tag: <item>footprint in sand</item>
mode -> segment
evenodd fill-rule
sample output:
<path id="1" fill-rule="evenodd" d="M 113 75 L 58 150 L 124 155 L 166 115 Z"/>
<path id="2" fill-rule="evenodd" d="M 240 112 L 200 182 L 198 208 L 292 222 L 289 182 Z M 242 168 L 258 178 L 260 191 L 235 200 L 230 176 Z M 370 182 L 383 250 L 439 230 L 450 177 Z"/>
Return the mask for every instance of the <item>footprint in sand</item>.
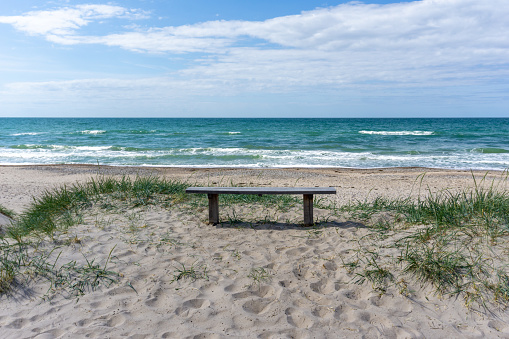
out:
<path id="1" fill-rule="evenodd" d="M 384 296 L 380 297 L 381 296 L 372 296 L 368 298 L 368 302 L 372 305 L 377 307 L 381 307 L 386 310 L 391 316 L 402 317 L 407 315 L 412 312 L 413 308 L 410 304 L 405 301 L 397 300 L 392 298 L 388 298 Z"/>
<path id="2" fill-rule="evenodd" d="M 399 327 L 400 327 L 404 324 L 398 319 L 392 319 L 384 315 L 380 312 L 374 312 L 369 315 L 369 321 L 370 323 L 378 328 L 382 328 L 389 329 Z"/>
<path id="3" fill-rule="evenodd" d="M 343 292 L 342 290 L 342 295 L 347 298 L 353 300 L 358 300 L 359 298 L 359 296 L 357 292 L 353 290 L 344 290 Z"/>
<path id="4" fill-rule="evenodd" d="M 425 336 L 420 331 L 406 327 L 396 327 L 394 328 L 396 336 L 397 339 L 416 338 L 424 338 Z M 475 338 L 479 338 L 484 337 L 480 331 L 476 330 L 471 332 L 470 333 L 469 331 L 465 337 Z"/>
<path id="5" fill-rule="evenodd" d="M 297 256 L 301 256 L 310 250 L 310 248 L 308 247 L 300 247 L 298 248 L 290 249 L 285 252 L 286 255 L 290 257 Z"/>
<path id="6" fill-rule="evenodd" d="M 25 312 L 23 311 L 19 312 L 17 312 L 11 315 L 14 318 L 19 318 L 25 315 Z"/>
<path id="7" fill-rule="evenodd" d="M 331 271 L 337 271 L 338 269 L 338 267 L 336 263 L 332 261 L 326 261 L 323 266 L 326 270 Z"/>
<path id="8" fill-rule="evenodd" d="M 466 324 L 460 323 L 462 324 L 455 324 L 456 329 L 466 337 L 477 338 L 481 338 L 485 336 L 482 331 L 476 328 Z M 401 339 L 404 336 L 400 336 Z"/>
<path id="9" fill-rule="evenodd" d="M 202 309 L 207 307 L 210 306 L 210 301 L 206 299 L 192 299 L 185 302 L 184 302 L 183 306 L 196 309 Z"/>
<path id="10" fill-rule="evenodd" d="M 221 336 L 217 334 L 205 333 L 201 333 L 203 334 L 196 335 L 192 338 L 195 339 L 220 339 L 221 337 Z"/>
<path id="11" fill-rule="evenodd" d="M 268 285 L 266 285 L 249 291 L 245 291 L 233 294 L 232 297 L 236 299 L 242 299 L 257 296 L 255 297 L 266 298 L 273 296 L 275 292 L 275 290 L 272 286 Z"/>
<path id="12" fill-rule="evenodd" d="M 258 261 L 263 259 L 265 258 L 264 254 L 262 254 L 258 252 L 254 251 L 249 251 L 243 251 L 241 256 L 250 257 L 253 259 Z"/>
<path id="13" fill-rule="evenodd" d="M 236 279 L 234 283 L 224 287 L 224 291 L 228 293 L 238 293 L 245 290 L 248 285 L 252 284 L 253 280 L 250 278 L 244 277 L 246 278 L 242 278 Z"/>
<path id="14" fill-rule="evenodd" d="M 336 286 L 334 282 L 332 280 L 328 279 L 321 279 L 320 281 L 313 283 L 310 284 L 310 287 L 314 292 L 322 294 L 328 294 L 332 293 L 336 291 Z"/>
<path id="15" fill-rule="evenodd" d="M 304 329 L 290 329 L 292 330 L 274 331 L 268 331 L 264 332 L 257 337 L 260 339 L 304 339 L 317 338 L 315 337 L 310 336 L 309 331 L 308 331 Z"/>
<path id="16" fill-rule="evenodd" d="M 144 254 L 150 256 L 152 256 L 158 253 L 158 249 L 156 247 L 148 246 L 141 244 L 140 245 L 136 247 L 144 250 Z"/>
<path id="17" fill-rule="evenodd" d="M 313 277 L 313 273 L 310 269 L 298 267 L 293 270 L 293 274 L 299 279 L 302 279 L 307 280 Z"/>
<path id="18" fill-rule="evenodd" d="M 94 246 L 94 250 L 96 248 L 102 249 L 104 245 L 110 242 L 111 242 L 112 238 L 113 237 L 109 234 L 102 234 L 104 235 L 100 235 L 97 239 L 98 243 L 99 244 Z"/>
<path id="19" fill-rule="evenodd" d="M 501 321 L 497 320 L 492 320 L 488 322 L 488 326 L 491 328 L 495 329 L 496 331 L 505 333 L 509 333 L 509 329 L 507 324 Z"/>
<path id="20" fill-rule="evenodd" d="M 320 318 L 329 318 L 333 316 L 335 312 L 335 309 L 330 307 L 318 306 L 320 307 L 316 307 L 312 312 L 313 315 Z"/>
<path id="21" fill-rule="evenodd" d="M 239 312 L 235 312 L 239 314 L 237 314 L 232 317 L 232 321 L 233 325 L 231 327 L 236 330 L 245 330 L 251 328 L 255 325 L 256 321 L 253 321 L 253 315 Z"/>
<path id="22" fill-rule="evenodd" d="M 261 286 L 256 290 L 254 292 L 258 297 L 263 298 L 268 298 L 274 295 L 275 293 L 275 288 L 269 285 L 264 285 L 266 286 Z"/>
<path id="23" fill-rule="evenodd" d="M 287 316 L 287 320 L 289 324 L 299 328 L 310 328 L 312 327 L 314 323 L 311 317 L 306 315 L 303 311 L 295 309 L 296 308 L 288 308 L 285 312 Z"/>
<path id="24" fill-rule="evenodd" d="M 95 321 L 91 319 L 83 319 L 79 321 L 76 324 L 77 326 L 82 327 L 87 327 L 92 323 Z"/>
<path id="25" fill-rule="evenodd" d="M 136 293 L 132 288 L 128 286 L 123 286 L 125 287 L 120 287 L 114 288 L 107 292 L 108 295 L 111 296 L 116 296 L 127 295 L 131 296 Z"/>
<path id="26" fill-rule="evenodd" d="M 6 327 L 8 328 L 21 329 L 31 324 L 31 321 L 27 319 L 23 318 L 19 318 L 9 323 Z"/>
<path id="27" fill-rule="evenodd" d="M 175 310 L 175 314 L 182 317 L 189 317 L 193 315 L 197 310 L 206 308 L 210 306 L 211 304 L 209 300 L 207 299 L 193 299 L 187 301 L 183 303 L 181 307 L 179 307 Z"/>
<path id="28" fill-rule="evenodd" d="M 231 296 L 235 299 L 243 299 L 251 297 L 255 296 L 253 295 L 255 294 L 251 291 L 245 291 L 237 293 L 236 293 Z"/>
<path id="29" fill-rule="evenodd" d="M 273 301 L 265 299 L 257 299 L 249 301 L 248 301 L 242 306 L 243 308 L 246 312 L 258 315 L 262 314 L 268 311 Z"/>
<path id="30" fill-rule="evenodd" d="M 204 283 L 203 286 L 201 286 L 199 290 L 202 295 L 214 295 L 219 289 L 218 282 L 216 281 L 209 283 Z M 218 281 L 222 281 L 220 277 Z"/>
<path id="31" fill-rule="evenodd" d="M 41 333 L 32 338 L 37 339 L 52 339 L 61 337 L 61 336 L 67 332 L 64 331 L 56 329 L 55 329 L 42 333 Z"/>
<path id="32" fill-rule="evenodd" d="M 352 323 L 363 322 L 368 323 L 371 321 L 372 317 L 370 313 L 366 311 L 353 310 L 345 313 L 346 317 L 344 321 Z"/>
<path id="33" fill-rule="evenodd" d="M 344 322 L 354 310 L 352 307 L 346 304 L 343 304 L 339 306 L 334 310 L 334 318 L 342 322 Z"/>
<path id="34" fill-rule="evenodd" d="M 115 257 L 120 258 L 118 259 L 122 259 L 128 257 L 129 257 L 136 254 L 136 252 L 130 249 L 125 250 L 115 255 Z"/>
<path id="35" fill-rule="evenodd" d="M 126 321 L 126 317 L 124 315 L 120 314 L 118 314 L 109 319 L 106 324 L 109 327 L 116 327 L 121 325 Z"/>
<path id="36" fill-rule="evenodd" d="M 156 294 L 156 296 L 146 301 L 145 304 L 150 307 L 159 308 L 163 307 L 166 308 L 171 307 L 171 299 L 166 296 L 157 296 Z"/>
<path id="37" fill-rule="evenodd" d="M 102 301 L 95 301 L 90 303 L 90 307 L 94 309 L 95 310 L 103 309 L 108 308 L 111 304 L 110 302 Z"/>

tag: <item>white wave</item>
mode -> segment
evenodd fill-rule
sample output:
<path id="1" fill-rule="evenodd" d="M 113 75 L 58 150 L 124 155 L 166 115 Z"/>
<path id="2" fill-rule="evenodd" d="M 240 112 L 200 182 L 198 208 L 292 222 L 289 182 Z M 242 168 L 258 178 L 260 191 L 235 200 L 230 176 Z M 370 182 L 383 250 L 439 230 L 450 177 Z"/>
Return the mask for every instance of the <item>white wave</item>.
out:
<path id="1" fill-rule="evenodd" d="M 48 149 L 13 149 L 0 147 L 0 164 L 39 163 L 94 163 L 99 162 L 112 165 L 156 166 L 169 167 L 248 167 L 271 168 L 298 167 L 332 167 L 355 168 L 410 167 L 426 167 L 468 169 L 504 169 L 509 167 L 509 153 L 488 154 L 465 152 L 422 154 L 378 154 L 370 152 L 348 152 L 337 150 L 279 150 L 236 148 L 191 148 L 132 151 L 114 149 L 109 146 L 67 146 L 53 145 Z"/>
<path id="2" fill-rule="evenodd" d="M 361 134 L 376 135 L 401 136 L 410 135 L 415 136 L 427 136 L 432 135 L 436 132 L 432 131 L 367 131 L 363 130 L 358 132 Z"/>
<path id="3" fill-rule="evenodd" d="M 107 150 L 111 148 L 111 146 L 75 146 L 77 147 L 72 147 L 77 150 L 88 151 L 98 151 Z"/>
<path id="4" fill-rule="evenodd" d="M 241 148 L 184 148 L 182 149 L 174 149 L 162 151 L 151 151 L 163 154 L 178 154 L 176 155 L 185 154 L 190 154 L 195 155 L 193 154 L 216 155 L 241 155 L 246 154 L 252 152 L 259 152 L 257 151 L 267 152 L 263 150 L 252 150 Z"/>
<path id="5" fill-rule="evenodd" d="M 103 134 L 107 132 L 104 130 L 86 130 L 79 132 L 82 134 L 93 134 L 91 135 Z"/>
<path id="6" fill-rule="evenodd" d="M 71 148 L 69 146 L 61 145 L 48 145 L 48 148 L 55 150 L 63 150 Z"/>
<path id="7" fill-rule="evenodd" d="M 228 132 L 228 134 L 232 135 L 241 134 L 241 132 Z"/>
<path id="8" fill-rule="evenodd" d="M 65 153 L 60 153 L 52 152 L 48 150 L 14 150 L 2 149 L 0 152 L 0 159 L 2 159 L 2 164 L 7 163 L 9 159 L 26 159 L 37 160 L 37 162 L 44 163 L 52 162 L 55 163 L 56 159 L 66 158 L 69 155 Z"/>
<path id="9" fill-rule="evenodd" d="M 15 133 L 10 135 L 12 136 L 16 136 L 33 135 L 39 135 L 44 133 L 40 132 L 25 132 L 23 133 Z"/>

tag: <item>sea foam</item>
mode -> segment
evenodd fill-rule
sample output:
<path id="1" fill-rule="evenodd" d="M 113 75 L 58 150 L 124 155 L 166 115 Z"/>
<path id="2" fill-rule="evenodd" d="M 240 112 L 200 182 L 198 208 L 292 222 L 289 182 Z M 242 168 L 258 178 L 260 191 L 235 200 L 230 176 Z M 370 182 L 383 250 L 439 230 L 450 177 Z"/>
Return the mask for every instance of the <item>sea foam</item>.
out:
<path id="1" fill-rule="evenodd" d="M 13 136 L 20 136 L 31 135 L 31 136 L 43 134 L 42 132 L 24 132 L 22 133 L 15 133 L 10 135 Z"/>
<path id="2" fill-rule="evenodd" d="M 404 135 L 413 136 L 427 136 L 432 135 L 436 132 L 432 131 L 369 131 L 363 130 L 358 132 L 361 134 L 376 135 L 398 136 L 406 136 Z"/>
<path id="3" fill-rule="evenodd" d="M 85 134 L 89 134 L 94 135 L 107 133 L 106 132 L 105 130 L 85 130 L 78 133 Z"/>

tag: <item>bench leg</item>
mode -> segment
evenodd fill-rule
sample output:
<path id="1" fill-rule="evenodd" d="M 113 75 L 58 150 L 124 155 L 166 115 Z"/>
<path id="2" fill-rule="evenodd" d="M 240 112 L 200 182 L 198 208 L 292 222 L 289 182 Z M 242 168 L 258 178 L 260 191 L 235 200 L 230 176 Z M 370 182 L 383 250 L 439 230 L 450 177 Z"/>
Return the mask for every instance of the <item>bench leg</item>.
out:
<path id="1" fill-rule="evenodd" d="M 218 194 L 208 194 L 209 206 L 209 224 L 215 225 L 219 223 L 219 209 Z"/>
<path id="2" fill-rule="evenodd" d="M 313 219 L 313 195 L 311 194 L 304 194 L 303 197 L 304 217 L 304 224 L 308 226 L 314 224 Z"/>

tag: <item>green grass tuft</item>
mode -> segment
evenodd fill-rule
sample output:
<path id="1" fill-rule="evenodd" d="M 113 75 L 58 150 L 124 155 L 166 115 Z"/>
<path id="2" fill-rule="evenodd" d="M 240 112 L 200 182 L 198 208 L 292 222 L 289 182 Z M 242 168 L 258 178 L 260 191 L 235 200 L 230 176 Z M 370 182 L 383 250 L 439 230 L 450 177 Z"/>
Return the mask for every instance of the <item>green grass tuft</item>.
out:
<path id="1" fill-rule="evenodd" d="M 16 213 L 13 211 L 1 205 L 0 206 L 0 213 L 12 219 L 13 218 L 16 216 Z"/>
<path id="2" fill-rule="evenodd" d="M 103 205 L 114 207 L 109 200 L 124 202 L 133 207 L 143 206 L 160 203 L 164 199 L 168 205 L 173 201 L 181 201 L 186 199 L 185 190 L 189 185 L 183 182 L 166 180 L 154 177 L 137 177 L 133 179 L 125 176 L 120 179 L 101 177 L 82 184 L 78 183 L 71 186 L 64 186 L 51 191 L 46 191 L 32 203 L 26 211 L 20 215 L 15 226 L 8 230 L 9 236 L 16 239 L 34 232 L 50 235 L 58 228 L 68 228 L 81 222 L 80 213 L 94 203 L 102 201 Z"/>

